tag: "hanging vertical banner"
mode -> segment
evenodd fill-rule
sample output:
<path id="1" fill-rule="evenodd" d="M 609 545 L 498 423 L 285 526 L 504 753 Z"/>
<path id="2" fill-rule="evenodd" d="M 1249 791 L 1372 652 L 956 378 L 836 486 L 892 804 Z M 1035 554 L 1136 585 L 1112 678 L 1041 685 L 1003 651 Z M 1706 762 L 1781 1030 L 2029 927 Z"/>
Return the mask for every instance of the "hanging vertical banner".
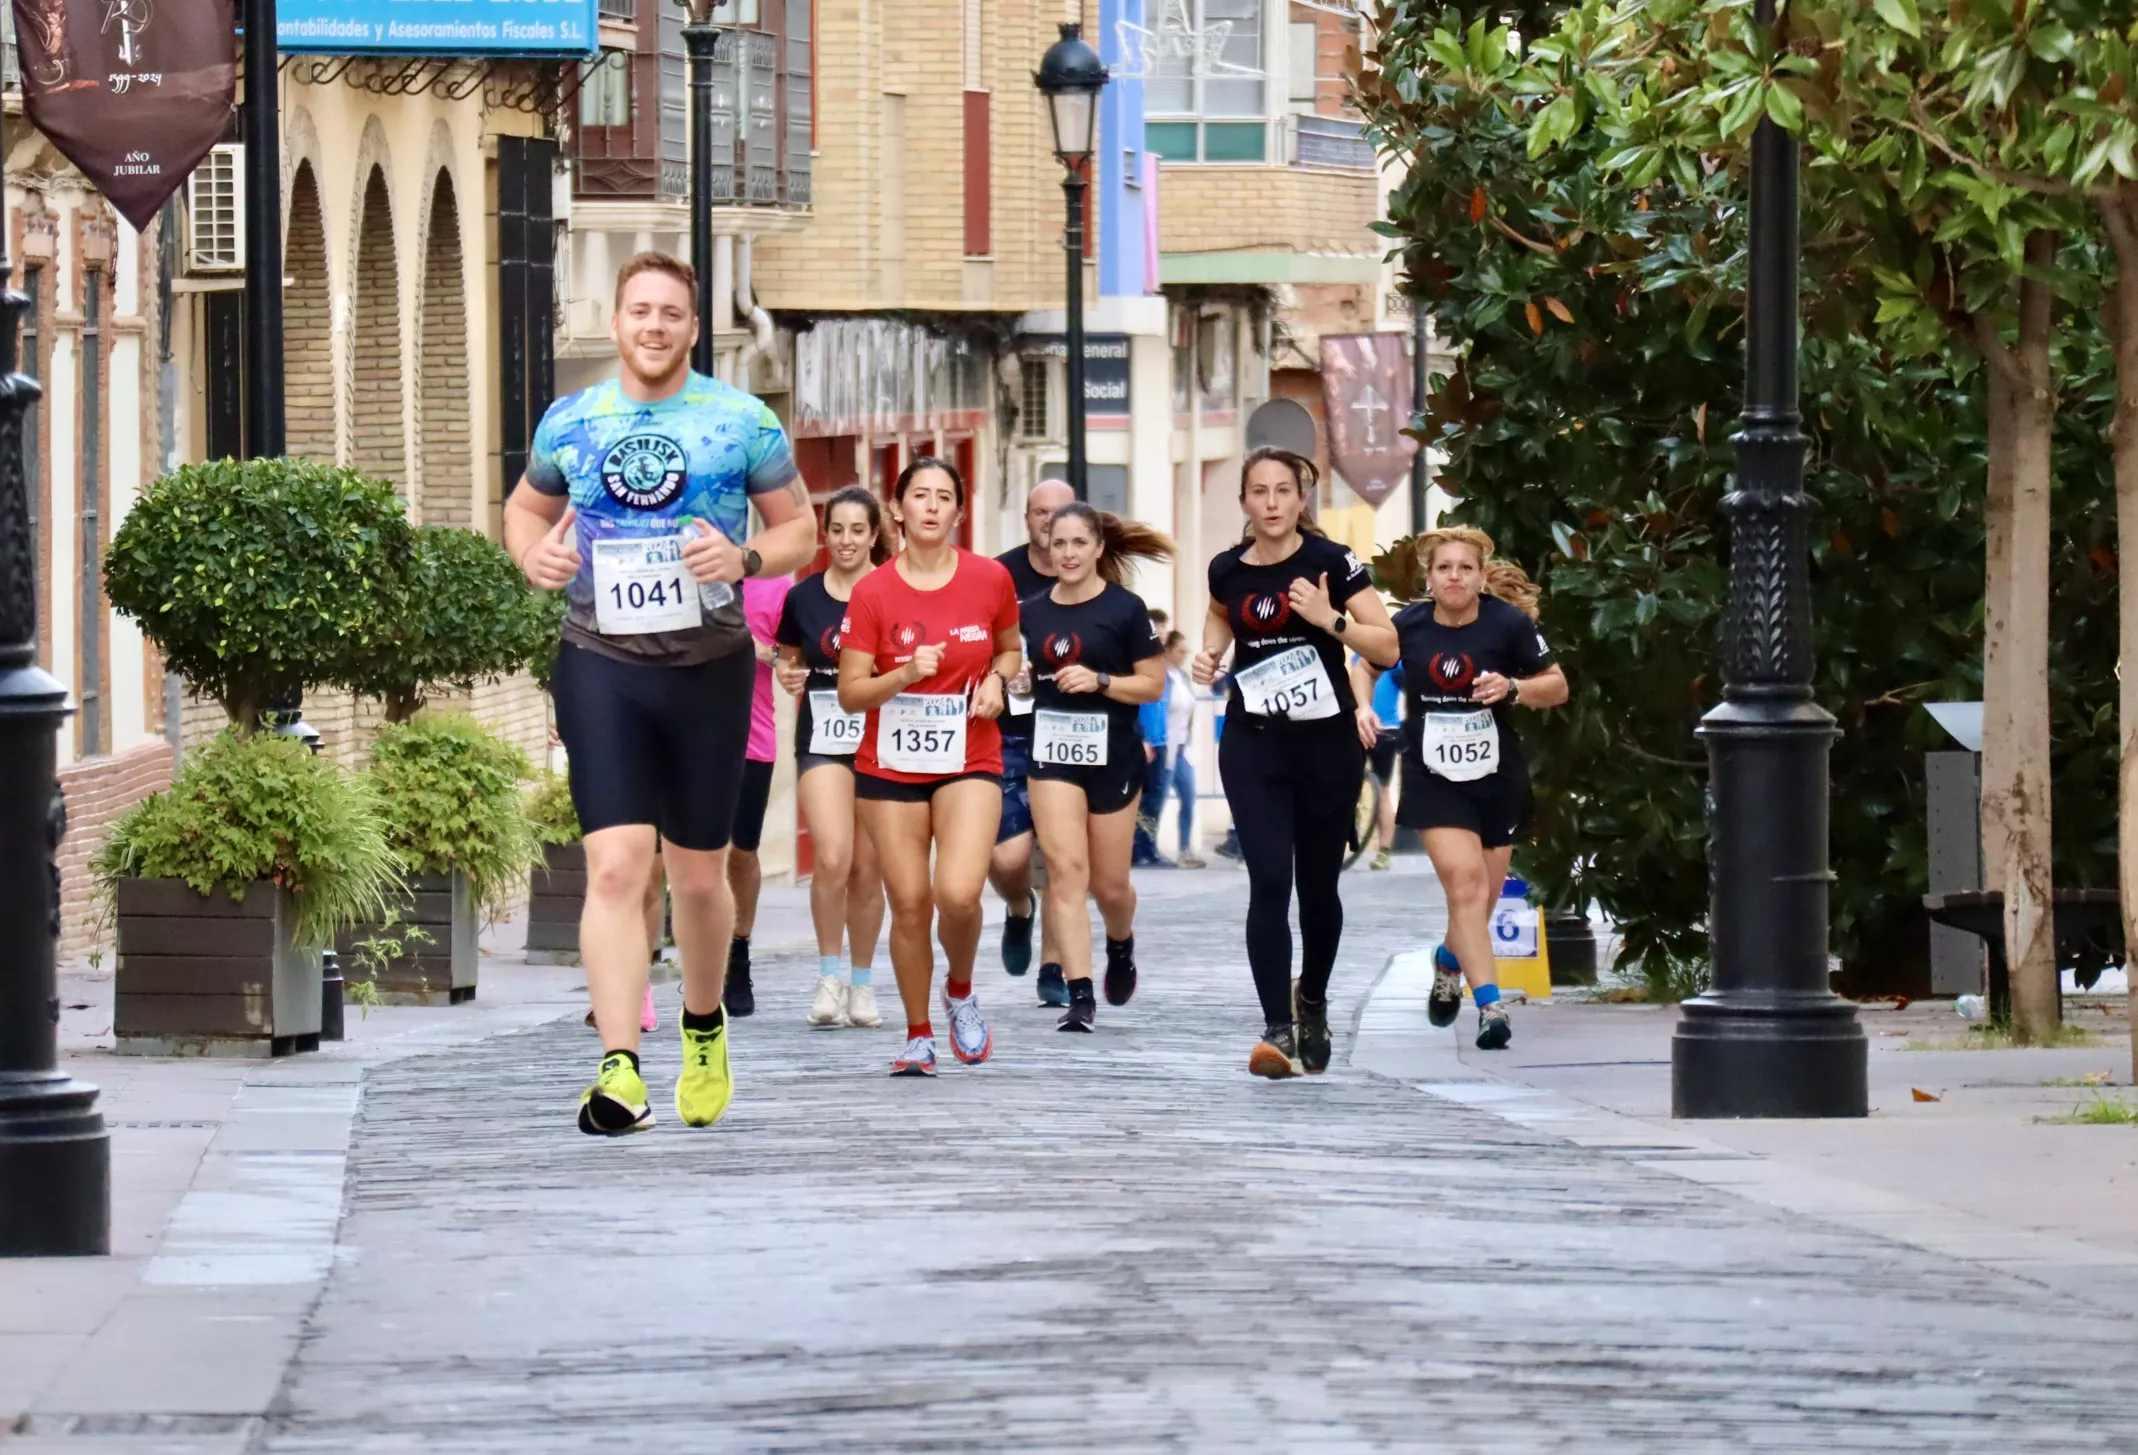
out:
<path id="1" fill-rule="evenodd" d="M 235 102 L 236 79 L 235 0 L 12 0 L 28 120 L 138 229 L 142 229 L 227 131 Z"/>
<path id="2" fill-rule="evenodd" d="M 1402 333 L 1382 333 L 1322 336 L 1321 357 L 1326 429 L 1333 466 L 1356 494 L 1376 508 L 1406 481 L 1418 442 L 1400 432 L 1410 424 L 1413 409 L 1411 380 Z"/>

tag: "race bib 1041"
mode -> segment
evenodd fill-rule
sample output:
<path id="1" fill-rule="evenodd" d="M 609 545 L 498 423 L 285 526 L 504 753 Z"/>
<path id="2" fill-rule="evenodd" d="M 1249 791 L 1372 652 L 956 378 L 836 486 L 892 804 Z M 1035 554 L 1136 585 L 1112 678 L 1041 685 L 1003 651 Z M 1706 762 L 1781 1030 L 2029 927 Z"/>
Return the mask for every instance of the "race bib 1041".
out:
<path id="1" fill-rule="evenodd" d="M 695 629 L 703 623 L 700 592 L 682 558 L 683 534 L 606 537 L 591 542 L 597 629 L 602 635 L 619 636 Z"/>
<path id="2" fill-rule="evenodd" d="M 851 756 L 857 752 L 864 734 L 866 718 L 864 714 L 847 712 L 842 709 L 837 690 L 813 690 L 808 693 L 811 715 L 811 733 L 808 751 L 816 756 Z"/>
<path id="3" fill-rule="evenodd" d="M 1423 715 L 1421 738 L 1423 761 L 1429 771 L 1450 781 L 1465 782 L 1485 778 L 1497 772 L 1501 764 L 1498 728 L 1494 715 L 1488 708 L 1469 712 L 1428 712 Z"/>
<path id="4" fill-rule="evenodd" d="M 1066 766 L 1102 766 L 1108 762 L 1109 718 L 1105 712 L 1075 712 L 1049 709 L 1038 711 L 1035 720 L 1034 761 L 1043 764 Z"/>
<path id="5" fill-rule="evenodd" d="M 965 771 L 968 704 L 965 694 L 899 694 L 878 710 L 877 760 L 884 767 L 900 772 L 924 775 L 951 775 Z"/>
<path id="6" fill-rule="evenodd" d="M 1341 710 L 1327 669 L 1318 651 L 1310 645 L 1298 645 L 1236 673 L 1234 679 L 1249 714 L 1311 721 L 1335 716 Z"/>

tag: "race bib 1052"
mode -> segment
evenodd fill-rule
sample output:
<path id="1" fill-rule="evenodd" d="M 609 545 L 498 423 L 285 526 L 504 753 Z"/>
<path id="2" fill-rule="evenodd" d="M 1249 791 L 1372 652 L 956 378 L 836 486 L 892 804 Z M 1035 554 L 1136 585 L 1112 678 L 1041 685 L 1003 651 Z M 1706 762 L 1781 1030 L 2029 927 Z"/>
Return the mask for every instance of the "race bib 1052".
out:
<path id="1" fill-rule="evenodd" d="M 1465 782 L 1485 778 L 1497 772 L 1501 764 L 1498 729 L 1494 715 L 1488 708 L 1469 712 L 1428 712 L 1423 715 L 1421 735 L 1423 761 L 1428 770 L 1450 781 Z"/>

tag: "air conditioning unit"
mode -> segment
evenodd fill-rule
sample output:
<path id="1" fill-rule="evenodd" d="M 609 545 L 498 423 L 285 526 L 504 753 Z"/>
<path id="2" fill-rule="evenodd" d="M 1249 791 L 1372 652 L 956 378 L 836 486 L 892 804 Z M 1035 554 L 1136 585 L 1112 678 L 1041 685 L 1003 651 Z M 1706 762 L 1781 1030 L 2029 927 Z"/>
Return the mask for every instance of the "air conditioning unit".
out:
<path id="1" fill-rule="evenodd" d="M 242 272 L 245 265 L 243 151 L 241 143 L 216 145 L 187 181 L 187 271 L 196 274 L 224 274 Z"/>

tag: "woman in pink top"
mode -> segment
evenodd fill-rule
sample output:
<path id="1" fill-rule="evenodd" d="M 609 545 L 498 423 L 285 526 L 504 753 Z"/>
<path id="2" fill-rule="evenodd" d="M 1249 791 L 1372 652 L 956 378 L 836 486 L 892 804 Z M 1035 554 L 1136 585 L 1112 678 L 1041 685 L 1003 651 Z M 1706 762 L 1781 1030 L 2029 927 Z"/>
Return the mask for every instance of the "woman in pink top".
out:
<path id="1" fill-rule="evenodd" d="M 735 902 L 735 917 L 723 1003 L 729 1017 L 744 1017 L 754 1013 L 754 992 L 751 982 L 750 944 L 762 881 L 758 852 L 777 753 L 772 663 L 776 655 L 774 640 L 792 578 L 746 579 L 742 584 L 744 614 L 757 657 L 752 704 L 752 717 L 727 864 L 728 878 Z"/>

